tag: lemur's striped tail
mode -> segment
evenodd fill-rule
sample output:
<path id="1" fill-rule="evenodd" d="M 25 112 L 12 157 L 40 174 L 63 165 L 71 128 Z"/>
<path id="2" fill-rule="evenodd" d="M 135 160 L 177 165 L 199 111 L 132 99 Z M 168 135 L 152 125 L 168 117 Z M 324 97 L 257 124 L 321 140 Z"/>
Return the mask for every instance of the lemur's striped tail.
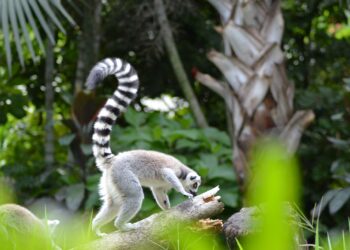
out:
<path id="1" fill-rule="evenodd" d="M 110 141 L 110 135 L 112 127 L 120 113 L 125 110 L 132 100 L 136 97 L 139 85 L 139 80 L 136 71 L 129 63 L 118 58 L 106 58 L 95 65 L 90 72 L 86 82 L 86 87 L 89 89 L 93 89 L 104 79 L 109 75 L 115 75 L 118 80 L 118 86 L 113 95 L 109 98 L 104 106 L 98 114 L 97 119 L 94 125 L 94 131 L 92 139 L 93 143 L 93 152 L 98 167 L 102 170 L 104 169 L 102 162 L 106 159 L 113 157 L 109 143 Z"/>

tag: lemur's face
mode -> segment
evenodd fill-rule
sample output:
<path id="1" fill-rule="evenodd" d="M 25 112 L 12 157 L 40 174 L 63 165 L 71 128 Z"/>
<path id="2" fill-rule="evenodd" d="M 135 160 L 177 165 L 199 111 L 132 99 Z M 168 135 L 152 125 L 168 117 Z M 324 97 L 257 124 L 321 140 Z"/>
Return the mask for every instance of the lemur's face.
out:
<path id="1" fill-rule="evenodd" d="M 197 191 L 201 183 L 201 178 L 197 173 L 193 172 L 192 172 L 188 174 L 185 180 L 185 187 L 186 191 L 190 193 L 194 196 L 198 195 L 197 194 Z"/>

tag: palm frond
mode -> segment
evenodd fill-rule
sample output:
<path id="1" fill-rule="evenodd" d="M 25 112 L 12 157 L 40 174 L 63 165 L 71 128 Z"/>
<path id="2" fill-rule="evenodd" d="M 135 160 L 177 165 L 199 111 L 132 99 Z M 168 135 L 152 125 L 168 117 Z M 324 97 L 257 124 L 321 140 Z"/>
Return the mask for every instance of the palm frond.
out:
<path id="1" fill-rule="evenodd" d="M 8 4 L 8 10 L 10 19 L 10 23 L 13 31 L 14 39 L 16 46 L 17 51 L 19 58 L 20 63 L 23 68 L 24 66 L 24 58 L 21 43 L 18 24 L 17 19 L 17 14 L 16 16 L 14 1 L 9 1 Z"/>
<path id="2" fill-rule="evenodd" d="M 1 14 L 2 30 L 4 38 L 6 57 L 7 65 L 9 70 L 9 74 L 11 74 L 12 69 L 11 64 L 12 66 L 12 57 L 10 45 L 10 35 L 9 31 L 8 14 L 8 10 L 7 5 L 8 5 L 7 1 L 2 1 L 1 8 Z"/>
<path id="3" fill-rule="evenodd" d="M 13 61 L 11 47 L 11 43 L 12 41 L 15 45 L 19 61 L 23 68 L 25 64 L 25 58 L 23 48 L 24 42 L 29 51 L 30 56 L 35 63 L 37 55 L 34 50 L 33 42 L 36 41 L 39 46 L 41 53 L 45 55 L 45 50 L 42 35 L 39 30 L 43 30 L 46 38 L 55 44 L 55 38 L 49 24 L 50 22 L 59 29 L 62 33 L 66 33 L 61 20 L 67 20 L 70 24 L 75 25 L 75 22 L 62 5 L 60 0 L 1 0 L 0 5 L 0 11 L 1 31 L 4 37 L 4 47 L 9 74 L 10 76 L 12 72 L 12 65 Z M 30 33 L 34 33 L 34 39 L 31 39 Z"/>
<path id="4" fill-rule="evenodd" d="M 14 1 L 16 10 L 15 11 L 18 15 L 19 21 L 24 37 L 25 40 L 31 56 L 34 63 L 36 60 L 36 55 L 34 51 L 33 46 L 31 42 L 29 32 L 27 26 L 27 25 L 24 14 L 22 7 L 21 9 L 20 1 Z"/>

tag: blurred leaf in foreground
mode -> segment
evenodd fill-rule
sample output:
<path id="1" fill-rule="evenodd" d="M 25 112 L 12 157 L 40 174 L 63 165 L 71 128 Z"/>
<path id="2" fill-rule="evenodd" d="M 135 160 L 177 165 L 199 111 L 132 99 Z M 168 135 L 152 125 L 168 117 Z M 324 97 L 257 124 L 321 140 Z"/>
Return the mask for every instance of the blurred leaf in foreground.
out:
<path id="1" fill-rule="evenodd" d="M 245 249 L 275 250 L 288 249 L 294 249 L 295 244 L 293 239 L 296 234 L 296 228 L 295 223 L 291 223 L 285 204 L 285 202 L 290 202 L 298 204 L 299 189 L 300 187 L 298 170 L 296 160 L 289 156 L 286 152 L 281 144 L 276 141 L 269 141 L 258 145 L 252 156 L 253 174 L 253 179 L 248 191 L 248 199 L 249 205 L 262 206 L 264 209 L 261 228 L 261 233 L 251 236 L 247 241 L 247 246 Z"/>

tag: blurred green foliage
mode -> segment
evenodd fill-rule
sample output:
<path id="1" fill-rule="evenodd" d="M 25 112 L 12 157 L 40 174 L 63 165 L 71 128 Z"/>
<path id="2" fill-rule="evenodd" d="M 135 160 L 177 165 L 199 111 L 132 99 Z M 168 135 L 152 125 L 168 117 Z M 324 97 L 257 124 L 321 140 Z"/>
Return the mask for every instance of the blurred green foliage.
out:
<path id="1" fill-rule="evenodd" d="M 296 243 L 294 239 L 297 234 L 297 221 L 292 221 L 290 212 L 287 209 L 286 203 L 295 204 L 299 204 L 300 186 L 300 177 L 298 171 L 298 167 L 295 160 L 287 154 L 282 144 L 277 141 L 266 141 L 257 145 L 252 157 L 252 163 L 253 174 L 252 183 L 249 188 L 247 197 L 250 206 L 263 206 L 262 212 L 261 233 L 254 234 L 246 239 L 247 246 L 246 249 L 256 250 L 257 249 L 265 250 L 292 249 L 296 248 Z"/>
<path id="2" fill-rule="evenodd" d="M 214 249 L 221 250 L 226 249 L 221 239 L 217 235 L 214 231 L 206 230 L 200 230 L 196 229 L 195 225 L 190 225 L 178 223 L 178 224 L 166 232 L 164 232 L 162 237 L 165 239 L 166 246 L 160 246 L 154 245 L 153 249 L 166 249 L 173 250 L 178 249 L 199 250 L 197 249 L 206 250 L 210 250 Z"/>

